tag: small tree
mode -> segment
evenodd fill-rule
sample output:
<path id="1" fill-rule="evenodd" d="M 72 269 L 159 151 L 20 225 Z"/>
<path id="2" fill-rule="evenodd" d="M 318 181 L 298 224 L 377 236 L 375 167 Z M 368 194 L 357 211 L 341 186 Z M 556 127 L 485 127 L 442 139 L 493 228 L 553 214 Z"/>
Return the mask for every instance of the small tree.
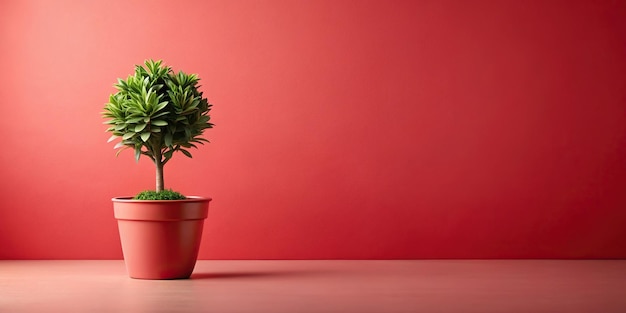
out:
<path id="1" fill-rule="evenodd" d="M 174 73 L 170 67 L 162 65 L 162 61 L 146 60 L 144 66 L 136 64 L 134 75 L 129 75 L 126 80 L 120 79 L 114 86 L 118 91 L 110 96 L 109 101 L 105 106 L 102 114 L 105 119 L 109 119 L 104 123 L 111 126 L 106 130 L 112 133 L 109 142 L 121 137 L 113 149 L 119 149 L 116 156 L 122 151 L 129 148 L 134 150 L 135 160 L 139 161 L 140 156 L 144 155 L 150 158 L 156 166 L 156 192 L 164 191 L 164 182 L 163 167 L 172 157 L 174 153 L 178 151 L 191 158 L 190 148 L 197 148 L 196 144 L 202 144 L 209 141 L 201 137 L 205 129 L 213 127 L 208 114 L 212 106 L 198 89 L 199 77 L 195 74 L 186 74 L 181 71 Z"/>

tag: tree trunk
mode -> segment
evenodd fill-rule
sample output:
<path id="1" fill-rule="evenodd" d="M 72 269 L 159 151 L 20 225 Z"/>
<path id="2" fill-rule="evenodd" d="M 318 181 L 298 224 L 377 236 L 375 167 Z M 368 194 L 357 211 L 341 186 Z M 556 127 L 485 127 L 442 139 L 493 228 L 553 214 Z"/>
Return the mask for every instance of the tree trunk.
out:
<path id="1" fill-rule="evenodd" d="M 155 156 L 156 176 L 156 192 L 160 192 L 164 190 L 164 184 L 163 165 L 161 151 L 157 151 Z"/>

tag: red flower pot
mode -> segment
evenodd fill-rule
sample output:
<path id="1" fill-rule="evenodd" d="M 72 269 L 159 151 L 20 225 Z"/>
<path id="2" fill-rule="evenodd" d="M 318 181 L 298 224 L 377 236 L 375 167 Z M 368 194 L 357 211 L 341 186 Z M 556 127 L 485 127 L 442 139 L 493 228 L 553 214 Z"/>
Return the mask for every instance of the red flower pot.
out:
<path id="1" fill-rule="evenodd" d="M 204 220 L 207 216 L 210 198 L 192 197 L 182 200 L 132 200 L 129 196 L 120 198 L 113 198 L 114 210 L 114 215 L 117 220 L 125 263 L 130 278 L 147 279 L 173 279 L 188 278 L 191 274 L 195 265 L 201 240 Z"/>

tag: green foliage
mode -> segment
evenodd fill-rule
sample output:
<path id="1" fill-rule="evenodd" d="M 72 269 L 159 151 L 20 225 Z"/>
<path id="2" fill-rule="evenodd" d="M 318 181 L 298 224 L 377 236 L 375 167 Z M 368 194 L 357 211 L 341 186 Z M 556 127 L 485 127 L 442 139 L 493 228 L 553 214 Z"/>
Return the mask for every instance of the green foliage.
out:
<path id="1" fill-rule="evenodd" d="M 206 128 L 212 128 L 209 112 L 212 106 L 198 89 L 199 77 L 195 74 L 187 74 L 183 72 L 174 73 L 170 67 L 162 65 L 162 61 L 146 60 L 143 66 L 136 64 L 134 75 L 130 75 L 124 80 L 120 78 L 114 86 L 118 91 L 110 96 L 109 101 L 105 106 L 102 114 L 109 126 L 107 130 L 113 134 L 109 142 L 118 138 L 122 140 L 116 144 L 114 149 L 119 149 L 117 153 L 129 148 L 133 149 L 136 161 L 143 155 L 147 156 L 159 167 L 168 162 L 172 157 L 174 152 L 179 151 L 191 158 L 190 148 L 197 148 L 196 144 L 202 144 L 209 141 L 200 137 Z"/>
<path id="2" fill-rule="evenodd" d="M 135 200 L 181 200 L 187 198 L 183 195 L 175 191 L 167 189 L 159 192 L 151 190 L 142 191 L 133 198 Z"/>

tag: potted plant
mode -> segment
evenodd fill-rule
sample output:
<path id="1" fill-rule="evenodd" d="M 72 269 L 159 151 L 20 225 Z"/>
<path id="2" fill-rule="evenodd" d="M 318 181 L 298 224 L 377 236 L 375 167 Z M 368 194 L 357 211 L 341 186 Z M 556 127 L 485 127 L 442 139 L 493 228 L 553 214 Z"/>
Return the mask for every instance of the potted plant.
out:
<path id="1" fill-rule="evenodd" d="M 119 80 L 114 86 L 117 90 L 105 105 L 103 115 L 109 127 L 107 131 L 113 133 L 108 142 L 120 139 L 113 149 L 119 149 L 117 154 L 126 149 L 133 149 L 136 162 L 142 155 L 152 160 L 156 168 L 156 187 L 154 191 L 144 191 L 133 197 L 113 197 L 114 215 L 117 220 L 125 263 L 130 277 L 144 279 L 166 279 L 189 278 L 195 265 L 199 248 L 204 220 L 207 216 L 210 198 L 184 195 L 164 188 L 163 168 L 177 152 L 192 157 L 189 149 L 209 141 L 201 137 L 205 130 L 212 127 L 209 112 L 212 106 L 198 89 L 199 77 L 195 74 L 175 73 L 160 61 L 147 60 L 143 65 L 136 65 L 134 74 Z"/>

